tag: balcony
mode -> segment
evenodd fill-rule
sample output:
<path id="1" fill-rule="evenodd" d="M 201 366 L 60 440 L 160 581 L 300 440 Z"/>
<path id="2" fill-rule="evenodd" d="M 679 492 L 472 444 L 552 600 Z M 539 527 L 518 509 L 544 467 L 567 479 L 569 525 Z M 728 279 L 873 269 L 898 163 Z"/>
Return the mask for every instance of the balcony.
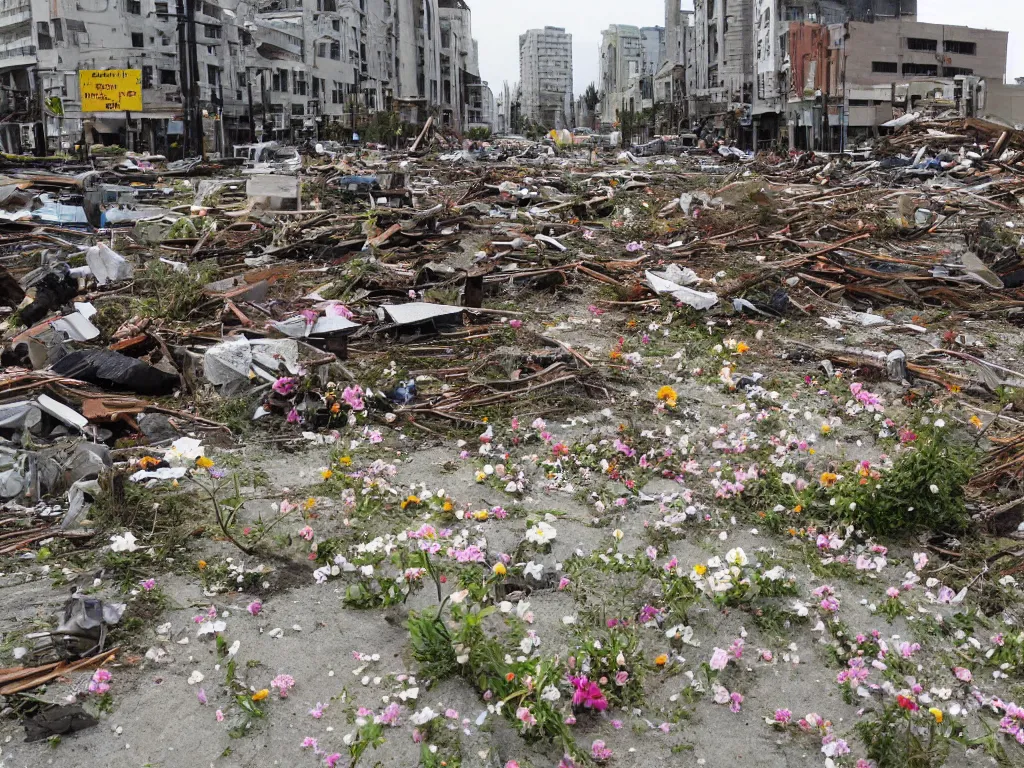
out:
<path id="1" fill-rule="evenodd" d="M 0 30 L 17 24 L 31 22 L 31 3 L 27 2 L 20 2 L 16 4 L 4 3 L 0 10 Z"/>
<path id="2" fill-rule="evenodd" d="M 303 55 L 303 45 L 302 26 L 298 24 L 287 24 L 276 20 L 262 19 L 257 18 L 255 22 L 256 28 L 253 37 L 258 53 L 265 58 L 275 60 L 301 60 Z"/>

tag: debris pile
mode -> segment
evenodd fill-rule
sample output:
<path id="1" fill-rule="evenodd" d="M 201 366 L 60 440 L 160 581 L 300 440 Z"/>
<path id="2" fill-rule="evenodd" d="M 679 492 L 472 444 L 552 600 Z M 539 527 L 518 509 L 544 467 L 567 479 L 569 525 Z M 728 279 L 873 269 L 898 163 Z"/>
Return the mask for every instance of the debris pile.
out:
<path id="1" fill-rule="evenodd" d="M 816 739 L 828 761 L 853 752 L 867 765 L 897 765 L 926 731 L 937 754 L 957 742 L 1004 758 L 1023 729 L 1012 683 L 1024 669 L 1020 579 L 1024 530 L 1024 362 L 1024 134 L 988 122 L 919 112 L 897 120 L 873 143 L 842 154 L 753 155 L 667 136 L 628 151 L 564 138 L 462 142 L 427 125 L 405 151 L 320 144 L 311 149 L 254 144 L 244 165 L 118 155 L 86 165 L 10 159 L 0 162 L 0 525 L 1 589 L 22 590 L 44 576 L 53 593 L 20 591 L 2 633 L 12 666 L 0 670 L 0 695 L 31 741 L 68 736 L 110 716 L 112 670 L 140 687 L 178 675 L 205 718 L 241 738 L 315 681 L 301 626 L 325 622 L 284 605 L 319 603 L 329 581 L 358 630 L 327 641 L 335 658 L 354 653 L 364 692 L 303 691 L 313 726 L 334 706 L 339 734 L 320 728 L 301 745 L 332 766 L 345 745 L 355 760 L 409 723 L 428 765 L 444 765 L 470 743 L 483 764 L 513 765 L 526 754 L 488 740 L 489 718 L 546 745 L 545 759 L 581 766 L 632 750 L 621 720 L 658 737 L 652 753 L 666 759 L 687 745 L 689 717 L 720 717 L 703 703 L 769 713 L 766 739 L 795 755 Z M 821 681 L 838 659 L 846 707 L 794 722 L 777 686 L 758 685 L 763 666 L 784 663 Z M 430 709 L 419 687 L 452 677 L 476 720 Z M 379 636 L 388 653 L 346 647 Z M 726 750 L 748 755 L 751 745 L 722 734 Z M 170 759 L 148 744 L 145 763 Z M 941 664 L 918 659 L 923 644 Z"/>

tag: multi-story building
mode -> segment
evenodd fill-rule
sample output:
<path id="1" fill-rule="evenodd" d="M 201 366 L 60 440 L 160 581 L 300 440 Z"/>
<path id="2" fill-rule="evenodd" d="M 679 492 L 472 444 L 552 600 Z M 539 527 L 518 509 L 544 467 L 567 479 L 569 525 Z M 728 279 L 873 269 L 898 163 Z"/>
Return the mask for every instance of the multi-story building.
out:
<path id="1" fill-rule="evenodd" d="M 785 129 L 790 147 L 837 150 L 874 133 L 879 125 L 913 108 L 920 99 L 938 98 L 952 104 L 956 86 L 955 78 L 972 77 L 986 80 L 996 86 L 1003 84 L 1009 35 L 1005 32 L 924 23 L 904 16 L 884 18 L 873 22 L 857 21 L 826 25 L 791 21 L 788 32 L 790 63 Z"/>
<path id="2" fill-rule="evenodd" d="M 571 122 L 573 84 L 572 61 L 572 37 L 564 28 L 546 27 L 528 31 L 520 36 L 520 77 L 522 117 L 549 129 L 568 127 Z"/>
<path id="3" fill-rule="evenodd" d="M 805 62 L 793 60 L 790 54 L 790 27 L 795 24 L 824 25 L 842 24 L 848 21 L 874 22 L 896 19 L 913 20 L 916 13 L 917 0 L 755 0 L 753 18 L 754 67 L 753 120 L 757 144 L 764 147 L 775 141 L 785 129 L 784 122 L 793 67 L 804 68 Z"/>
<path id="4" fill-rule="evenodd" d="M 434 110 L 451 110 L 453 128 L 464 131 L 470 120 L 466 97 L 471 87 L 480 92 L 476 45 L 471 36 L 468 5 L 462 0 L 252 0 L 228 3 L 224 0 L 118 0 L 98 5 L 69 0 L 0 0 L 0 143 L 6 151 L 40 152 L 69 148 L 84 138 L 87 143 L 111 143 L 159 152 L 174 151 L 187 135 L 194 152 L 200 135 L 204 151 L 230 152 L 230 144 L 262 138 L 289 139 L 320 135 L 332 122 L 354 131 L 376 111 L 395 109 L 405 121 L 421 123 Z M 140 69 L 142 74 L 142 112 L 129 114 L 124 112 L 82 113 L 77 72 L 89 69 Z M 442 8 L 448 17 L 451 45 L 448 74 L 451 99 L 441 102 Z"/>
<path id="5" fill-rule="evenodd" d="M 654 78 L 654 99 L 661 107 L 657 115 L 658 128 L 662 133 L 671 134 L 683 132 L 688 129 L 688 99 L 694 74 L 694 48 L 695 40 L 694 11 L 682 8 L 683 0 L 666 0 L 665 25 L 665 53 L 660 68 Z"/>
<path id="6" fill-rule="evenodd" d="M 665 30 L 660 27 L 648 27 L 640 28 L 628 25 L 612 25 L 602 32 L 602 41 L 599 55 L 600 89 L 602 94 L 601 121 L 607 127 L 618 121 L 618 115 L 624 111 L 640 111 L 653 105 L 653 79 L 666 55 Z M 643 82 L 646 78 L 647 84 L 645 89 Z"/>
<path id="7" fill-rule="evenodd" d="M 694 86 L 690 96 L 690 116 L 702 126 L 712 126 L 729 138 L 748 144 L 751 119 L 753 81 L 753 0 L 694 0 L 695 33 L 694 46 Z"/>

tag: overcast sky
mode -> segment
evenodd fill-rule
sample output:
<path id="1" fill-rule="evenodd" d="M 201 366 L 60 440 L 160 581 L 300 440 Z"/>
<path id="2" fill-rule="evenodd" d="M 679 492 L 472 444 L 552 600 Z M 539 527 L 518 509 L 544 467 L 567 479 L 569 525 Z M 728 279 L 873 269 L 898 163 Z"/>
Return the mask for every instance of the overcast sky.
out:
<path id="1" fill-rule="evenodd" d="M 598 52 L 601 30 L 615 23 L 649 26 L 664 25 L 664 0 L 468 0 L 473 16 L 473 32 L 480 44 L 480 73 L 498 95 L 503 81 L 515 82 L 519 79 L 518 38 L 527 29 L 548 26 L 564 27 L 573 36 L 574 90 L 579 95 L 587 84 L 598 79 Z M 920 21 L 979 26 L 1010 31 L 1007 77 L 1010 83 L 1017 76 L 1024 76 L 1024 3 L 1019 0 L 919 0 L 918 17 Z"/>

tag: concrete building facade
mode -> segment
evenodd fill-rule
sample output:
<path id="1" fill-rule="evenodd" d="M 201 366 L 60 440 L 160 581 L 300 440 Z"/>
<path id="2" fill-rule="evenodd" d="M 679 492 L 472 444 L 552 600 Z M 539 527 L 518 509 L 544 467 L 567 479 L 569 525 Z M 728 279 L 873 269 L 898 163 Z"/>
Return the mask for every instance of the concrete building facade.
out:
<path id="1" fill-rule="evenodd" d="M 691 118 L 705 125 L 710 122 L 729 137 L 742 142 L 751 125 L 753 77 L 753 14 L 754 0 L 694 0 L 695 33 L 694 59 L 695 65 Z"/>
<path id="2" fill-rule="evenodd" d="M 472 39 L 470 12 L 464 0 L 124 0 L 98 5 L 70 0 L 0 0 L 0 144 L 8 151 L 38 153 L 67 149 L 79 142 L 117 144 L 174 154 L 186 131 L 202 134 L 204 151 L 230 153 L 230 145 L 260 138 L 295 140 L 323 135 L 332 124 L 355 131 L 376 112 L 394 109 L 403 120 L 420 124 L 430 114 L 449 115 L 451 128 L 463 132 L 472 118 L 486 119 L 483 105 L 471 116 L 467 101 L 471 87 L 478 92 L 473 104 L 487 102 L 480 87 L 477 46 Z M 141 69 L 143 106 L 142 113 L 83 114 L 78 89 L 79 69 Z M 448 57 L 442 79 L 442 51 Z M 442 19 L 449 34 L 442 40 Z M 186 115 L 200 115 L 185 124 Z"/>
<path id="3" fill-rule="evenodd" d="M 626 25 L 612 25 L 602 32 L 602 41 L 599 53 L 600 91 L 602 95 L 601 110 L 601 123 L 607 127 L 615 125 L 622 111 L 640 111 L 653 105 L 653 80 L 666 56 L 665 28 L 659 27 L 638 27 Z"/>
<path id="4" fill-rule="evenodd" d="M 570 127 L 573 93 L 572 52 L 572 37 L 564 28 L 546 27 L 528 31 L 520 36 L 520 86 L 522 90 L 521 106 L 522 116 L 548 129 Z"/>

